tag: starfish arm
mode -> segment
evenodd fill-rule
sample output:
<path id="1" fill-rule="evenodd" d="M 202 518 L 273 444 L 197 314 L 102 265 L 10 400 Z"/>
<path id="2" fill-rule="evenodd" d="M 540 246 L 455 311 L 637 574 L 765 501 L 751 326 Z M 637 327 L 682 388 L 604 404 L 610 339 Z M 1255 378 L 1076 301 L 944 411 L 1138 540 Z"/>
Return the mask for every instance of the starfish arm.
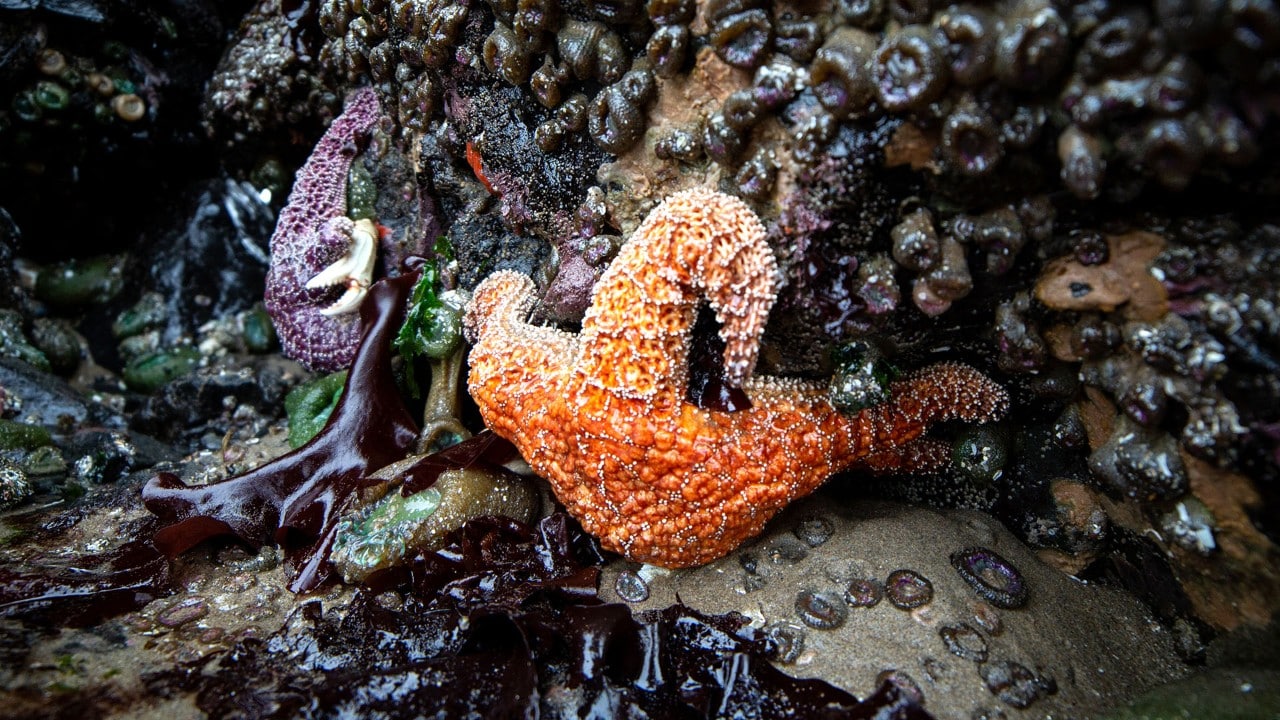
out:
<path id="1" fill-rule="evenodd" d="M 972 367 L 957 363 L 939 363 L 920 370 L 892 384 L 892 400 L 862 412 L 872 428 L 867 451 L 874 452 L 910 442 L 921 436 L 932 424 L 952 420 L 980 423 L 988 422 L 1003 415 L 1008 405 L 1008 395 L 1000 386 Z"/>
<path id="2" fill-rule="evenodd" d="M 361 330 L 355 313 L 327 314 L 323 311 L 332 301 L 332 293 L 309 286 L 307 282 L 347 248 L 347 235 L 333 231 L 352 225 L 346 214 L 347 175 L 358 150 L 357 140 L 372 129 L 382 115 L 375 91 L 368 87 L 353 92 L 342 115 L 335 119 L 297 175 L 296 180 L 269 243 L 271 258 L 266 278 L 265 305 L 275 325 L 286 354 L 316 370 L 331 371 L 350 365 Z"/>
<path id="3" fill-rule="evenodd" d="M 464 330 L 473 344 L 470 356 L 469 391 L 478 404 L 487 425 L 501 436 L 512 440 L 532 463 L 528 449 L 535 446 L 534 434 L 546 425 L 538 420 L 548 412 L 553 397 L 563 400 L 560 390 L 567 374 L 566 362 L 576 354 L 577 337 L 559 330 L 530 324 L 527 319 L 537 299 L 534 283 L 528 276 L 513 271 L 500 271 L 492 274 L 477 287 L 465 313 Z"/>
<path id="4" fill-rule="evenodd" d="M 599 280 L 593 292 L 593 301 L 584 318 L 579 369 L 583 381 L 620 397 L 650 399 L 683 398 L 687 384 L 688 334 L 700 296 L 706 296 L 721 323 L 726 374 L 731 384 L 739 386 L 755 366 L 759 337 L 776 295 L 776 263 L 765 241 L 765 230 L 753 212 L 739 199 L 706 190 L 693 190 L 673 195 L 650 213 Z"/>
<path id="5" fill-rule="evenodd" d="M 766 405 L 780 403 L 789 403 L 799 405 L 827 402 L 828 394 L 828 387 L 826 383 L 795 378 L 756 375 L 746 379 L 742 387 L 753 405 Z"/>
<path id="6" fill-rule="evenodd" d="M 929 438 L 920 438 L 910 443 L 869 454 L 858 464 L 875 474 L 888 474 L 906 471 L 925 472 L 940 470 L 949 462 L 951 454 L 950 446 L 942 441 Z"/>

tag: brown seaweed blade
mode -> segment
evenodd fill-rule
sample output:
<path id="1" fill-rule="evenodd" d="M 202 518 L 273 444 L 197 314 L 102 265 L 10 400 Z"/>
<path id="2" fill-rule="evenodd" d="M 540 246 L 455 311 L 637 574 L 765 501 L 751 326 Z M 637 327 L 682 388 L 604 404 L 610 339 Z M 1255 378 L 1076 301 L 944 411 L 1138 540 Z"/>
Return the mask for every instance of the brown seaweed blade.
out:
<path id="1" fill-rule="evenodd" d="M 142 490 L 146 508 L 169 524 L 155 534 L 154 544 L 171 559 L 209 538 L 230 535 L 256 548 L 274 541 L 286 551 L 292 577 L 290 587 L 295 593 L 312 589 L 328 578 L 327 559 L 338 517 L 361 487 L 367 486 L 367 474 L 407 455 L 418 433 L 418 426 L 403 403 L 391 371 L 391 339 L 403 319 L 406 301 L 418 276 L 417 272 L 375 283 L 361 307 L 361 321 L 365 329 L 342 396 L 325 428 L 307 444 L 249 473 L 211 485 L 189 487 L 172 473 L 157 473 Z"/>

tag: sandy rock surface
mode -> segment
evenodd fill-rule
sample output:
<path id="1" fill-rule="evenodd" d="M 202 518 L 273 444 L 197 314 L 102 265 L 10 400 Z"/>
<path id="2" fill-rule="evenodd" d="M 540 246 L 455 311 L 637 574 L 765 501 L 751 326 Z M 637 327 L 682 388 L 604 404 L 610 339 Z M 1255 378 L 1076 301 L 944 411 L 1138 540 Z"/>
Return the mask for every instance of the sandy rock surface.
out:
<path id="1" fill-rule="evenodd" d="M 678 600 L 707 613 L 740 612 L 781 638 L 778 666 L 791 675 L 820 678 L 862 696 L 873 692 L 885 670 L 918 687 L 928 710 L 941 718 L 1002 717 L 1088 717 L 1154 685 L 1180 676 L 1187 671 L 1174 652 L 1172 636 L 1135 599 L 1110 588 L 1081 582 L 1041 562 L 997 521 L 979 511 L 936 511 L 883 502 L 860 502 L 845 506 L 820 494 L 789 508 L 759 540 L 712 564 L 691 570 L 670 571 L 617 560 L 605 568 L 600 595 L 612 601 L 648 596 L 630 605 L 636 610 L 664 607 Z M 1020 571 L 1028 590 L 1024 607 L 1001 610 L 980 596 L 951 565 L 951 554 L 977 545 L 995 551 Z M 857 577 L 884 582 L 893 571 L 913 570 L 933 584 L 933 600 L 910 611 L 897 608 L 887 595 L 872 607 L 853 607 L 845 598 L 846 588 Z M 820 620 L 803 608 L 816 602 L 806 592 L 817 594 Z M 825 630 L 813 624 L 837 624 Z"/>

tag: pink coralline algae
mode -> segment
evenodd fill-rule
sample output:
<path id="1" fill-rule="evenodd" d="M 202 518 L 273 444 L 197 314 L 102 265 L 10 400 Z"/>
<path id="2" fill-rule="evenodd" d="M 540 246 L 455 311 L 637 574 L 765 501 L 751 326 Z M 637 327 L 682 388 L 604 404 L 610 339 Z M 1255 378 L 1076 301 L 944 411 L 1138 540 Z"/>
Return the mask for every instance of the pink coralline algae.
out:
<path id="1" fill-rule="evenodd" d="M 317 371 L 332 371 L 348 366 L 352 360 L 360 334 L 359 313 L 354 312 L 369 283 L 378 242 L 376 226 L 366 220 L 354 221 L 347 216 L 347 177 L 358 150 L 357 140 L 370 131 L 382 113 L 375 92 L 367 87 L 353 92 L 342 115 L 333 122 L 299 171 L 287 203 L 280 214 L 270 245 L 271 262 L 266 279 L 265 305 L 277 328 L 285 354 Z"/>

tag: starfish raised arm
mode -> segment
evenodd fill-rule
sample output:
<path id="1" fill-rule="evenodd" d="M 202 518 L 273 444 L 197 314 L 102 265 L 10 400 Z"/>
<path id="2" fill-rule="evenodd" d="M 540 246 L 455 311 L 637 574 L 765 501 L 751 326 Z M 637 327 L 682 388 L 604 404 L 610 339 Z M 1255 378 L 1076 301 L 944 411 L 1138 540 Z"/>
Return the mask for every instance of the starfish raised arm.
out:
<path id="1" fill-rule="evenodd" d="M 364 87 L 352 93 L 344 113 L 333 122 L 299 172 L 270 241 L 271 260 L 266 279 L 265 305 L 277 329 L 285 353 L 311 368 L 327 372 L 347 367 L 351 362 L 361 333 L 357 310 L 371 283 L 378 242 L 377 226 L 367 220 L 353 221 L 347 217 L 347 176 L 358 149 L 357 140 L 368 134 L 382 115 L 375 90 Z M 343 287 L 343 293 L 335 300 L 333 286 Z"/>

